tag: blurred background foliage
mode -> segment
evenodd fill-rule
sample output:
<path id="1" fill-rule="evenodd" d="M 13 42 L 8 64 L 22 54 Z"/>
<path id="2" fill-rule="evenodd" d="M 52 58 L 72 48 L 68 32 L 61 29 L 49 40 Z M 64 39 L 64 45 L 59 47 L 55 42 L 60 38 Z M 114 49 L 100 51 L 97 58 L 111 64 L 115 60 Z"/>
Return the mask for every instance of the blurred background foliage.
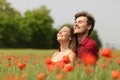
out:
<path id="1" fill-rule="evenodd" d="M 42 6 L 37 9 L 30 11 L 29 10 L 24 13 L 24 15 L 21 15 L 20 12 L 11 7 L 10 3 L 6 2 L 6 0 L 0 0 L 0 48 L 28 48 L 45 49 L 56 49 L 58 45 L 58 43 L 56 39 L 56 35 L 58 31 L 58 28 L 55 28 L 53 25 L 54 21 L 52 17 L 51 15 L 50 17 L 50 10 L 47 9 L 46 6 Z M 102 46 L 101 41 L 98 35 L 96 30 L 94 30 L 91 35 L 91 36 L 98 44 L 100 49 Z M 67 24 L 65 23 L 66 24 L 61 24 L 63 27 L 63 25 Z M 67 23 L 70 25 L 73 25 L 69 23 Z M 61 26 L 57 26 L 60 28 Z"/>

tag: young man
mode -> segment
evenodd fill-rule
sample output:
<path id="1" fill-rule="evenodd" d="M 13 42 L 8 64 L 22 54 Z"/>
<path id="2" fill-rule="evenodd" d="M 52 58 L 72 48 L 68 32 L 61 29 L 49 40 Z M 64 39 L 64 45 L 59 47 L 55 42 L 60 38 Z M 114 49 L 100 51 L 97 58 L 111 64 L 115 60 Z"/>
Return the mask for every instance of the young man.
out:
<path id="1" fill-rule="evenodd" d="M 74 33 L 77 37 L 78 41 L 78 57 L 80 61 L 81 62 L 82 62 L 86 65 L 93 64 L 91 65 L 96 64 L 97 61 L 99 57 L 98 54 L 98 47 L 95 41 L 90 38 L 89 36 L 93 29 L 95 24 L 95 20 L 93 16 L 87 12 L 83 11 L 81 12 L 79 12 L 75 14 L 75 18 L 74 29 Z"/>

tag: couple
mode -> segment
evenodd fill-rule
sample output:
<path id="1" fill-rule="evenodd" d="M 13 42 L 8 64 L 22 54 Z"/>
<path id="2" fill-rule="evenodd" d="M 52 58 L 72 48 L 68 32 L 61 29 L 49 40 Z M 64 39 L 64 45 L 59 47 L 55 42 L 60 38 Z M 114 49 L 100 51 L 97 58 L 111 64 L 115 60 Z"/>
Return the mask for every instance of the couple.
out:
<path id="1" fill-rule="evenodd" d="M 67 25 L 62 27 L 57 34 L 57 41 L 58 41 L 60 45 L 59 47 L 59 51 L 54 54 L 51 59 L 51 61 L 56 62 L 58 62 L 62 60 L 65 55 L 69 56 L 70 62 L 70 64 L 74 64 L 76 60 L 81 63 L 85 61 L 85 64 L 89 63 L 91 64 L 95 64 L 97 62 L 98 58 L 98 47 L 95 41 L 90 38 L 89 36 L 93 29 L 95 24 L 95 20 L 93 16 L 88 13 L 89 12 L 81 11 L 83 12 L 79 12 L 75 14 L 75 20 L 74 27 L 70 27 Z M 89 62 L 90 61 L 92 62 Z"/>

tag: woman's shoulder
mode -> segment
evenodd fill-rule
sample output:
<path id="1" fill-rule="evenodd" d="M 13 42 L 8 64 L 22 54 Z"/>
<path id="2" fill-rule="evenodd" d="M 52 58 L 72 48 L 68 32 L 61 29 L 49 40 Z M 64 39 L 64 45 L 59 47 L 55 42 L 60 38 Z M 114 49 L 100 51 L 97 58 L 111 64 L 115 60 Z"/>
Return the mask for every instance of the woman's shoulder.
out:
<path id="1" fill-rule="evenodd" d="M 51 56 L 53 57 L 57 55 L 59 51 L 57 51 Z"/>
<path id="2" fill-rule="evenodd" d="M 73 50 L 69 49 L 68 52 L 67 56 L 68 55 L 76 55 L 76 54 Z"/>

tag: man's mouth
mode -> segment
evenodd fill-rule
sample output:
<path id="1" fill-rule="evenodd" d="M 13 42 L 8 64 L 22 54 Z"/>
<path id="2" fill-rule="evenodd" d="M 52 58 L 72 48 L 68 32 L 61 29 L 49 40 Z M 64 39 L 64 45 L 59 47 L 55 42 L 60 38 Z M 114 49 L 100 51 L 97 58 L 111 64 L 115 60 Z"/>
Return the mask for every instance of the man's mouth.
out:
<path id="1" fill-rule="evenodd" d="M 76 27 L 73 29 L 80 29 L 80 27 Z"/>

